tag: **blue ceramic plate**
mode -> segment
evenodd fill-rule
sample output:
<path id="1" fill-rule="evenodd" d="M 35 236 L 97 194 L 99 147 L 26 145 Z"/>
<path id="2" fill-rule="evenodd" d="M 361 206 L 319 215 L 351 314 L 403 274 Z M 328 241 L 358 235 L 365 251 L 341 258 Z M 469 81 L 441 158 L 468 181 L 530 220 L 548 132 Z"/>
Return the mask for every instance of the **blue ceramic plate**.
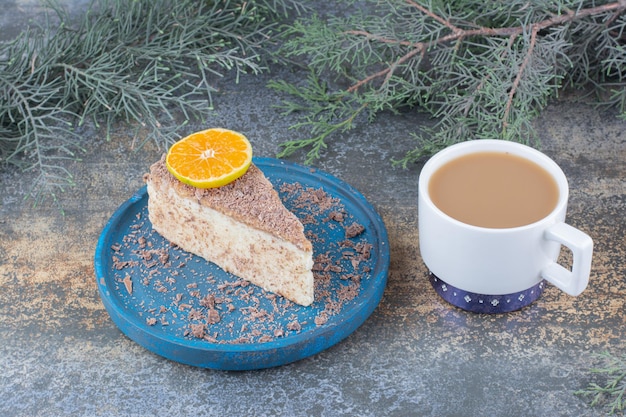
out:
<path id="1" fill-rule="evenodd" d="M 380 216 L 357 190 L 333 176 L 316 169 L 270 158 L 255 158 L 254 162 L 274 185 L 285 205 L 301 219 L 314 250 L 316 286 L 314 303 L 307 307 L 296 305 L 245 282 L 213 264 L 173 246 L 154 231 L 148 218 L 146 187 L 142 188 L 116 211 L 103 229 L 95 253 L 96 280 L 101 298 L 113 321 L 124 334 L 150 351 L 175 361 L 200 367 L 224 370 L 249 370 L 279 366 L 311 356 L 337 343 L 355 331 L 370 315 L 379 303 L 386 285 L 389 262 L 389 248 L 386 230 Z"/>

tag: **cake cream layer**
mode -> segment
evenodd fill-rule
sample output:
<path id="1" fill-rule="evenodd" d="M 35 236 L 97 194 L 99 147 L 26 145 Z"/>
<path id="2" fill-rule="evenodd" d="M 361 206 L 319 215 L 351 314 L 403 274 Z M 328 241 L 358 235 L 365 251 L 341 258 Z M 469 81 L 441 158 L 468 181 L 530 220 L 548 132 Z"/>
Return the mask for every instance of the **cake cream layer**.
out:
<path id="1" fill-rule="evenodd" d="M 296 217 L 283 206 L 271 184 L 254 164 L 244 176 L 221 189 L 197 190 L 178 181 L 165 168 L 163 160 L 152 165 L 150 174 L 145 177 L 149 196 L 148 205 L 149 217 L 154 229 L 165 238 L 183 249 L 216 264 L 226 271 L 232 273 L 257 285 L 268 291 L 278 294 L 298 304 L 309 305 L 313 302 L 314 294 L 313 264 L 311 244 L 304 236 L 303 227 Z M 223 198 L 215 195 L 227 193 L 236 199 L 236 215 L 230 210 L 231 204 L 216 205 L 215 201 Z"/>

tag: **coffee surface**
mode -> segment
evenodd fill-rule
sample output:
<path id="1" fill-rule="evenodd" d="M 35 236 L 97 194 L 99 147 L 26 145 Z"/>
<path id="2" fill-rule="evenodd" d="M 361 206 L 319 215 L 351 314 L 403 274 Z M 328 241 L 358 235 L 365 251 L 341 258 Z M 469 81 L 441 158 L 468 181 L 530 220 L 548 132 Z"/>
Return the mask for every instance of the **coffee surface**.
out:
<path id="1" fill-rule="evenodd" d="M 432 201 L 439 209 L 451 217 L 464 223 L 476 226 L 490 228 L 506 228 L 517 227 L 533 223 L 547 216 L 556 206 L 559 196 L 558 186 L 554 178 L 543 168 L 534 162 L 519 156 L 503 152 L 478 152 L 459 157 L 440 167 L 431 177 L 428 191 Z"/>

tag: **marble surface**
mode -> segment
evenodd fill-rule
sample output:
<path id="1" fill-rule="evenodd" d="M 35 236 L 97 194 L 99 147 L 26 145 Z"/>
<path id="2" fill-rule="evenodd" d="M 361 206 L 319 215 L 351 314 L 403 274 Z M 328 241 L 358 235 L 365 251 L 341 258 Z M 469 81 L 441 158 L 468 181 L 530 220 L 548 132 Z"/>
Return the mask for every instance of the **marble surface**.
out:
<path id="1" fill-rule="evenodd" d="M 543 151 L 561 165 L 571 184 L 568 223 L 587 232 L 594 239 L 595 251 L 589 287 L 580 297 L 570 297 L 548 284 L 540 300 L 518 312 L 498 315 L 479 315 L 456 309 L 439 298 L 431 286 L 418 249 L 417 181 L 422 163 L 403 169 L 391 167 L 390 158 L 400 156 L 415 144 L 408 134 L 428 121 L 418 114 L 382 115 L 372 124 L 362 121 L 332 146 L 316 166 L 355 186 L 378 209 L 388 229 L 392 258 L 387 287 L 380 305 L 365 323 L 344 341 L 317 355 L 286 366 L 259 371 L 225 372 L 188 367 L 156 356 L 124 336 L 111 321 L 100 300 L 95 281 L 93 258 L 97 240 L 110 215 L 143 184 L 142 176 L 163 151 L 150 143 L 140 150 L 131 150 L 132 133 L 121 125 L 108 142 L 100 132 L 84 131 L 87 151 L 80 162 L 68 161 L 65 166 L 73 173 L 76 185 L 57 196 L 65 212 L 46 202 L 36 207 L 26 196 L 29 174 L 3 170 L 0 177 L 0 416 L 32 416 L 279 415 L 290 416 L 470 416 L 595 416 L 602 413 L 572 393 L 594 380 L 588 371 L 595 354 L 606 350 L 619 355 L 626 350 L 626 223 L 626 122 L 567 93 L 548 107 L 536 121 Z M 295 135 L 287 128 L 294 122 L 272 107 L 280 97 L 264 87 L 269 78 L 298 79 L 301 73 L 278 69 L 258 77 L 244 77 L 236 87 L 224 80 L 208 124 L 236 129 L 248 135 L 258 156 L 275 156 L 279 144 Z M 563 250 L 562 261 L 567 264 L 569 255 Z M 300 162 L 302 154 L 288 159 Z"/>

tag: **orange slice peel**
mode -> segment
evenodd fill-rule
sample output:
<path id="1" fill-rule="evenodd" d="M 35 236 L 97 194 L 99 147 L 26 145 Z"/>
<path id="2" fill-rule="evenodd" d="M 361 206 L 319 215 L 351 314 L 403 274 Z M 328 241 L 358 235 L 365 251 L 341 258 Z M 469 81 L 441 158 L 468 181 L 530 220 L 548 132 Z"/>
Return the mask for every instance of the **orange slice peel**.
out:
<path id="1" fill-rule="evenodd" d="M 166 166 L 170 173 L 179 180 L 184 183 L 197 188 L 213 188 L 225 185 L 237 179 L 246 173 L 252 161 L 252 147 L 247 138 L 241 133 L 221 128 L 213 128 L 194 133 L 178 141 L 171 146 L 166 156 Z"/>

